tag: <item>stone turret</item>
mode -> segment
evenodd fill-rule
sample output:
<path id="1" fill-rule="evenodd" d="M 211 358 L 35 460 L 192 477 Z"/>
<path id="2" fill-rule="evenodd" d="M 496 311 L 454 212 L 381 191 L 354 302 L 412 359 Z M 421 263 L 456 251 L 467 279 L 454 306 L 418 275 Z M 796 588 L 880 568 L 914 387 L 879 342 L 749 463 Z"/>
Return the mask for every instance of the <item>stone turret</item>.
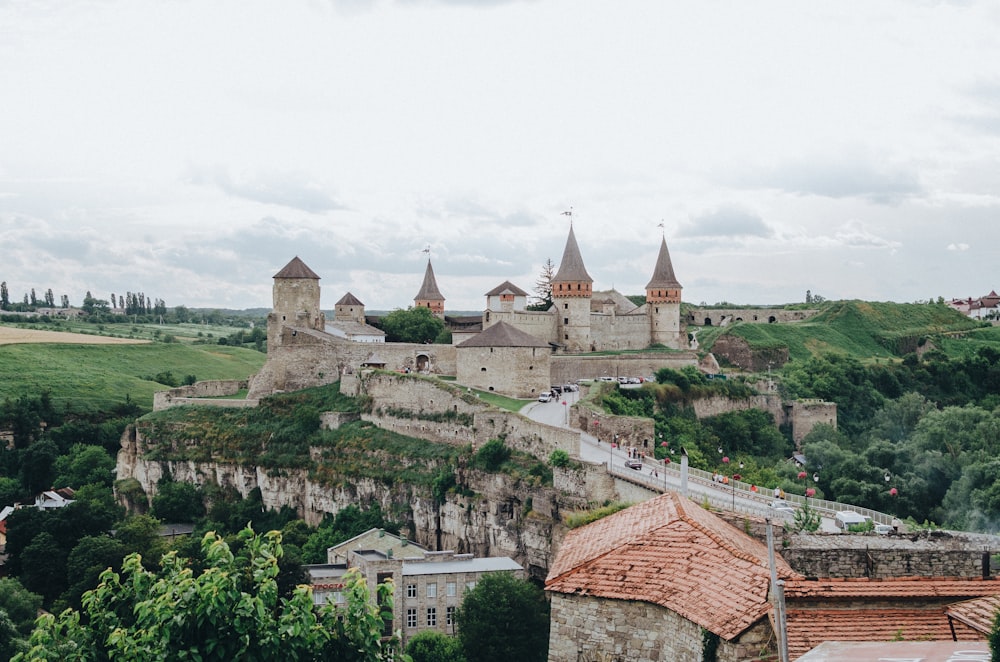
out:
<path id="1" fill-rule="evenodd" d="M 320 308 L 320 277 L 307 266 L 297 255 L 286 266 L 273 276 L 273 310 L 268 316 L 268 353 L 281 344 L 283 327 L 296 327 L 321 331 L 325 328 L 325 317 Z"/>
<path id="2" fill-rule="evenodd" d="M 352 293 L 348 292 L 335 304 L 335 320 L 339 321 L 356 322 L 360 324 L 366 323 L 365 316 L 365 308 L 363 303 L 358 299 Z"/>
<path id="3" fill-rule="evenodd" d="M 587 272 L 583 262 L 571 223 L 569 233 L 560 266 L 552 281 L 552 297 L 557 316 L 558 343 L 571 352 L 591 351 L 590 309 L 593 280 Z"/>
<path id="4" fill-rule="evenodd" d="M 680 308 L 682 287 L 675 275 L 665 238 L 662 238 L 658 256 L 652 277 L 646 287 L 646 299 L 651 327 L 650 332 L 651 343 L 679 349 L 684 345 L 681 333 L 680 316 Z"/>
<path id="5" fill-rule="evenodd" d="M 421 287 L 418 293 L 414 298 L 414 305 L 417 307 L 425 307 L 430 308 L 434 315 L 442 319 L 444 318 L 444 305 L 445 299 L 438 288 L 430 259 L 429 258 Z"/>

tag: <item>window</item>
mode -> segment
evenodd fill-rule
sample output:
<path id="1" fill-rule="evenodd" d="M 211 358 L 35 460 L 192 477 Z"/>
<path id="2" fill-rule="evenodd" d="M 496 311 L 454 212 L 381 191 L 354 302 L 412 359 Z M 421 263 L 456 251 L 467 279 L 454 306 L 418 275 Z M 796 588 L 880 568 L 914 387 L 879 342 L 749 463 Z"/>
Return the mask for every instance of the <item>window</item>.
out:
<path id="1" fill-rule="evenodd" d="M 417 628 L 417 612 L 416 608 L 408 608 L 406 614 L 406 622 L 407 628 Z"/>
<path id="2" fill-rule="evenodd" d="M 426 612 L 427 622 L 427 627 L 436 627 L 437 623 L 436 614 L 436 607 L 428 607 Z"/>
<path id="3" fill-rule="evenodd" d="M 474 581 L 468 581 L 470 582 L 466 582 L 466 590 L 469 591 L 474 590 L 476 586 L 476 582 Z"/>
<path id="4" fill-rule="evenodd" d="M 448 582 L 446 585 L 446 596 L 452 597 L 456 596 L 456 582 Z"/>
<path id="5" fill-rule="evenodd" d="M 426 589 L 426 598 L 437 598 L 437 583 L 427 584 Z"/>
<path id="6" fill-rule="evenodd" d="M 446 609 L 446 625 L 451 626 L 455 624 L 455 618 L 456 606 L 448 606 Z"/>
<path id="7" fill-rule="evenodd" d="M 417 589 L 416 584 L 408 584 L 406 588 L 406 594 L 407 598 L 417 598 Z"/>

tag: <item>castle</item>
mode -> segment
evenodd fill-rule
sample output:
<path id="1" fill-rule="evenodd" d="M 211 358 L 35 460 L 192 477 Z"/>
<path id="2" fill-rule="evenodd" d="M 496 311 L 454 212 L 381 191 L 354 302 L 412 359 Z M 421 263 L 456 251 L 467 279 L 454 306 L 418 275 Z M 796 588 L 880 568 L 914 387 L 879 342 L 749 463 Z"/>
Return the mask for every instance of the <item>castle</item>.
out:
<path id="1" fill-rule="evenodd" d="M 320 307 L 319 276 L 296 256 L 273 277 L 273 308 L 268 317 L 268 361 L 251 383 L 252 398 L 280 390 L 293 390 L 335 381 L 342 375 L 366 368 L 453 375 L 464 385 L 518 397 L 533 397 L 554 383 L 602 375 L 647 375 L 661 367 L 691 365 L 697 360 L 689 349 L 680 311 L 682 288 L 675 275 L 665 239 L 661 239 L 658 256 L 646 289 L 646 302 L 639 307 L 617 291 L 594 291 L 571 224 L 559 268 L 552 279 L 551 306 L 546 310 L 529 310 L 527 293 L 508 280 L 486 293 L 486 306 L 480 319 L 446 317 L 445 299 L 438 287 L 430 259 L 413 305 L 426 308 L 449 323 L 454 341 L 451 345 L 386 343 L 384 333 L 368 323 L 362 301 L 348 292 L 335 305 L 334 319 L 328 322 Z M 642 350 L 659 345 L 660 351 L 619 357 L 597 356 L 593 353 L 621 350 Z"/>

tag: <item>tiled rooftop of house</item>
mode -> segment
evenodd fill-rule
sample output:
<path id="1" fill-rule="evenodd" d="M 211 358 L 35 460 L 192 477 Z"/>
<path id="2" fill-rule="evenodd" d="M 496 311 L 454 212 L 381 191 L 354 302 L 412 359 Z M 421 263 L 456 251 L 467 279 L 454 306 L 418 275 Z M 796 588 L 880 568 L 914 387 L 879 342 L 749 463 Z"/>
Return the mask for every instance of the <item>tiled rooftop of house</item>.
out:
<path id="1" fill-rule="evenodd" d="M 545 590 L 615 599 L 638 600 L 659 605 L 671 610 L 728 640 L 738 636 L 770 611 L 767 594 L 770 575 L 766 546 L 691 502 L 671 492 L 634 506 L 568 533 L 547 578 Z M 800 577 L 779 556 L 776 560 L 778 576 L 786 580 Z"/>
<path id="2" fill-rule="evenodd" d="M 906 577 L 881 580 L 857 579 L 794 580 L 786 582 L 785 592 L 790 660 L 794 660 L 822 642 L 837 641 L 951 640 L 954 634 L 959 640 L 974 641 L 982 639 L 982 634 L 961 622 L 949 623 L 948 614 L 955 599 L 995 594 L 1000 588 L 1000 583 L 992 580 Z"/>
<path id="3" fill-rule="evenodd" d="M 947 615 L 953 620 L 961 623 L 984 634 L 988 634 L 991 630 L 996 615 L 1000 610 L 1000 595 L 992 595 L 984 597 L 965 601 L 950 605 L 946 611 Z"/>

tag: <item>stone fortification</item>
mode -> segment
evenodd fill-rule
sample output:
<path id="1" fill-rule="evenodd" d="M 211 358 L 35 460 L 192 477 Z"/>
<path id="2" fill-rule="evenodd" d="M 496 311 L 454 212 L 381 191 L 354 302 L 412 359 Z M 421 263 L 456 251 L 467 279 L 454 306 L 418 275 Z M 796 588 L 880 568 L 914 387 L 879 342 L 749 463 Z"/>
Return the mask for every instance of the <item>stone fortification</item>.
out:
<path id="1" fill-rule="evenodd" d="M 640 350 L 649 347 L 651 343 L 651 323 L 650 316 L 644 312 L 631 314 L 618 315 L 612 312 L 611 314 L 591 314 L 591 334 L 595 346 L 607 351 L 622 350 Z"/>
<path id="2" fill-rule="evenodd" d="M 818 313 L 818 310 L 791 310 L 772 308 L 724 309 L 693 308 L 687 314 L 685 320 L 688 325 L 699 326 L 723 326 L 737 322 L 756 323 L 785 323 L 801 321 L 809 318 Z"/>
<path id="3" fill-rule="evenodd" d="M 194 384 L 155 392 L 153 400 L 153 410 L 157 411 L 171 407 L 187 404 L 197 404 L 220 407 L 252 407 L 257 405 L 257 399 L 212 399 L 235 395 L 244 389 L 248 388 L 248 380 L 216 380 L 198 382 Z"/>
<path id="4" fill-rule="evenodd" d="M 552 384 L 562 384 L 583 379 L 598 379 L 602 377 L 649 377 L 662 368 L 680 369 L 684 367 L 697 365 L 697 354 L 692 351 L 679 351 L 675 352 L 650 352 L 631 354 L 609 355 L 572 355 L 556 354 L 550 358 Z"/>
<path id="5" fill-rule="evenodd" d="M 362 373 L 359 379 L 359 392 L 370 399 L 371 406 L 364 418 L 382 427 L 407 435 L 445 443 L 472 444 L 477 448 L 491 439 L 500 438 L 510 448 L 528 453 L 545 462 L 553 450 L 563 449 L 572 457 L 579 457 L 579 432 L 532 421 L 516 413 L 498 409 L 486 404 L 464 389 L 420 376 L 373 371 Z"/>
<path id="6" fill-rule="evenodd" d="M 285 327 L 282 342 L 269 352 L 267 361 L 258 374 L 251 380 L 249 398 L 259 398 L 277 391 L 291 391 L 333 383 L 339 380 L 343 374 L 357 370 L 359 366 L 371 364 L 390 370 L 454 375 L 456 370 L 456 348 L 451 345 L 407 343 L 354 343 L 323 332 Z"/>

